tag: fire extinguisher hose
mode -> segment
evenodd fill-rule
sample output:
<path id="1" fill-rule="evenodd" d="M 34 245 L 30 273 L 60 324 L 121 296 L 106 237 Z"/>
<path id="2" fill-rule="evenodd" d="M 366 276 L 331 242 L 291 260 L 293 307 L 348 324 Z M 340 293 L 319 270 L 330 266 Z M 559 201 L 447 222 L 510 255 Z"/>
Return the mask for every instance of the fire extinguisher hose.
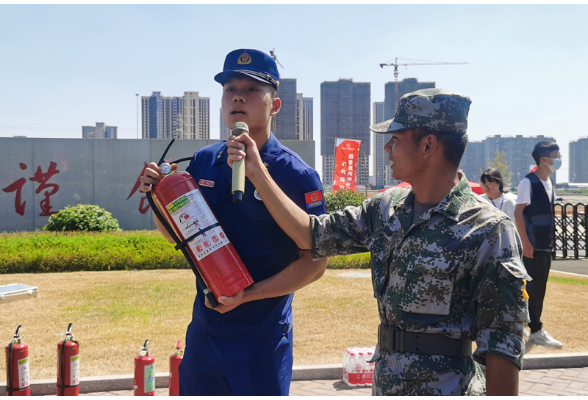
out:
<path id="1" fill-rule="evenodd" d="M 193 260 L 190 256 L 185 246 L 192 239 L 203 232 L 201 231 L 189 238 L 184 242 L 181 241 L 161 213 L 153 201 L 151 192 L 146 192 L 147 199 L 153 211 L 168 233 L 172 237 L 176 243 L 175 250 L 181 250 L 192 269 L 196 277 L 197 282 L 201 287 L 206 297 L 213 308 L 217 307 L 219 303 L 218 302 L 206 284 Z M 164 161 L 165 155 L 175 140 L 174 138 L 172 140 L 165 150 L 157 165 L 161 165 Z M 174 163 L 191 160 L 191 156 L 186 158 L 184 158 L 171 162 Z"/>

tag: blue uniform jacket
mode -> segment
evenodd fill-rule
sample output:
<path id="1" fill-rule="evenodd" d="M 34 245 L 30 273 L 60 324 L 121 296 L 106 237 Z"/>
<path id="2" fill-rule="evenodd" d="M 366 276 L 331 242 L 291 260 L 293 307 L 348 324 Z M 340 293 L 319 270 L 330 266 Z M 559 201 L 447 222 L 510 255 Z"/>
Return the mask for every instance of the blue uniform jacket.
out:
<path id="1" fill-rule="evenodd" d="M 202 149 L 195 154 L 187 169 L 199 185 L 202 192 L 227 236 L 234 246 L 255 282 L 259 282 L 276 274 L 298 258 L 298 249 L 295 243 L 285 234 L 272 217 L 250 181 L 246 178 L 245 191 L 242 204 L 234 204 L 231 190 L 232 170 L 227 163 L 227 146 L 225 142 L 219 142 Z M 221 314 L 205 306 L 202 289 L 197 284 L 197 295 L 194 305 L 192 325 L 213 335 L 232 335 L 258 337 L 267 337 L 278 336 L 290 330 L 292 326 L 292 313 L 291 304 L 294 294 L 246 303 L 227 313 Z M 299 206 L 310 214 L 320 215 L 326 212 L 320 179 L 317 172 L 305 163 L 298 155 L 282 145 L 272 133 L 270 138 L 259 153 L 271 176 L 282 190 Z"/>

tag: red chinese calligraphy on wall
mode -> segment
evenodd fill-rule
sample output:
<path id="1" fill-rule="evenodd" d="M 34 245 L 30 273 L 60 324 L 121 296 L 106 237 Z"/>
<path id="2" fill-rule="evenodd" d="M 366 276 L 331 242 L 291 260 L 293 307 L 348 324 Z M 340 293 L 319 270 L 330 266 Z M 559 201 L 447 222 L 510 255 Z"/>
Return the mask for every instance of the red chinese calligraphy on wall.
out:
<path id="1" fill-rule="evenodd" d="M 51 161 L 48 169 L 46 173 L 43 173 L 42 168 L 39 166 L 33 177 L 29 178 L 30 181 L 40 183 L 35 193 L 39 194 L 44 191 L 44 199 L 40 201 L 41 212 L 40 216 L 50 216 L 56 214 L 57 212 L 51 211 L 52 207 L 50 201 L 50 197 L 59 191 L 59 185 L 47 182 L 55 175 L 60 173 L 55 162 Z M 24 217 L 26 210 L 26 201 L 21 201 L 22 197 L 22 190 L 27 181 L 26 178 L 21 178 L 1 190 L 8 193 L 15 192 L 15 212 Z M 25 170 L 29 167 L 21 161 L 20 166 L 21 170 Z"/>
<path id="2" fill-rule="evenodd" d="M 148 167 L 148 165 L 145 161 L 143 170 L 142 170 L 137 179 L 136 182 L 127 199 L 128 200 L 138 191 L 141 184 L 140 179 L 145 173 L 145 171 Z M 141 196 L 141 201 L 139 207 L 139 213 L 144 214 L 149 210 L 150 206 L 147 199 L 146 195 L 145 194 L 142 198 Z"/>
<path id="3" fill-rule="evenodd" d="M 58 213 L 51 211 L 50 196 L 54 195 L 59 189 L 59 185 L 55 184 L 47 184 L 48 180 L 54 175 L 60 172 L 56 169 L 57 165 L 55 162 L 50 162 L 50 166 L 46 173 L 43 173 L 41 167 L 38 167 L 34 176 L 28 180 L 40 183 L 39 187 L 37 188 L 36 193 L 39 194 L 44 190 L 46 190 L 44 193 L 44 199 L 40 203 L 40 205 L 42 212 L 39 216 L 48 216 Z M 51 191 L 47 191 L 48 188 Z"/>

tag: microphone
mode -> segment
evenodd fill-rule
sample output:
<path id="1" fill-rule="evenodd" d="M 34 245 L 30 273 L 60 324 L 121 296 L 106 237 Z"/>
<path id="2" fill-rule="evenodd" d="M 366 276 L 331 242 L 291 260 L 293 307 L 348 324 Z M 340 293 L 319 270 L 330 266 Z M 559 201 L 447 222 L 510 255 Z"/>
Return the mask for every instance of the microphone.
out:
<path id="1" fill-rule="evenodd" d="M 245 188 L 245 159 L 241 160 L 233 163 L 232 178 L 232 185 L 233 203 L 241 203 L 242 201 Z M 233 127 L 231 134 L 238 137 L 241 133 L 249 134 L 249 130 L 248 125 L 244 122 L 236 122 Z M 243 147 L 242 151 L 246 152 L 246 145 L 242 143 Z"/>

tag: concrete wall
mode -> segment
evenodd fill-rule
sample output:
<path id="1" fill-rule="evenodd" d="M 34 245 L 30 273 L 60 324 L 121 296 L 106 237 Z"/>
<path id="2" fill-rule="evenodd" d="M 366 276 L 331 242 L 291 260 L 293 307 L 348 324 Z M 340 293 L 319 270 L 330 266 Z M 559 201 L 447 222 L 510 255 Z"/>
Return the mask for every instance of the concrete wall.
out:
<path id="1" fill-rule="evenodd" d="M 147 163 L 159 160 L 169 140 L 119 140 L 12 138 L 0 138 L 0 158 L 2 165 L 0 172 L 0 232 L 29 231 L 43 228 L 47 223 L 50 213 L 78 204 L 96 204 L 110 212 L 119 222 L 121 228 L 126 230 L 147 229 L 156 229 L 145 196 L 137 190 L 133 190 Z M 191 156 L 196 151 L 219 140 L 176 140 L 166 157 L 176 159 Z M 285 141 L 281 143 L 299 154 L 314 169 L 315 145 L 313 141 Z M 188 163 L 183 163 L 179 169 L 185 169 Z M 20 199 L 17 203 L 17 195 L 20 191 Z M 51 164 L 54 168 L 51 174 Z"/>

